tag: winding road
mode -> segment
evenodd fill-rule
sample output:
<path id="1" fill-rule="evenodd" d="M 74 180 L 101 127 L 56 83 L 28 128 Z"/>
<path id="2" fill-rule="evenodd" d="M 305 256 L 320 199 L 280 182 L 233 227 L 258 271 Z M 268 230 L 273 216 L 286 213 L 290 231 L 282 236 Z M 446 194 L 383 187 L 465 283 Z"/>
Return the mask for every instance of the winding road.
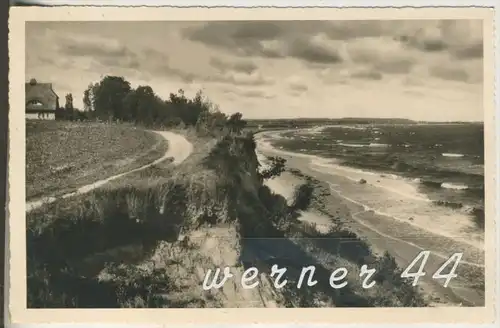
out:
<path id="1" fill-rule="evenodd" d="M 168 148 L 165 154 L 160 158 L 150 163 L 135 169 L 103 179 L 79 188 L 75 191 L 58 197 L 47 197 L 26 203 L 26 212 L 29 212 L 44 205 L 44 204 L 51 203 L 61 198 L 67 198 L 87 193 L 111 181 L 132 173 L 143 170 L 173 157 L 172 165 L 177 165 L 181 163 L 192 153 L 193 145 L 183 136 L 179 134 L 167 131 L 151 131 L 158 134 L 168 141 Z"/>

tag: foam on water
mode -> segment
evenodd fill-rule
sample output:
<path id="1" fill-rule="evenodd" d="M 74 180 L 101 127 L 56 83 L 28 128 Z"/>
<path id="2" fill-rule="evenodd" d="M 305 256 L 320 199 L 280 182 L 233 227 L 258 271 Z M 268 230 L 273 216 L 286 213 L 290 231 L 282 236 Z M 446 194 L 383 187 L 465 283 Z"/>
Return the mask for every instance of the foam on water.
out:
<path id="1" fill-rule="evenodd" d="M 442 153 L 442 156 L 445 157 L 450 157 L 457 158 L 464 157 L 464 155 L 463 154 L 453 153 Z"/>
<path id="2" fill-rule="evenodd" d="M 306 130 L 303 130 L 308 134 L 321 134 L 325 129 L 329 127 L 330 126 L 317 126 Z"/>
<path id="3" fill-rule="evenodd" d="M 336 128 L 350 130 L 368 130 L 368 127 L 364 126 L 348 125 L 332 125 L 330 126 L 326 126 L 329 128 Z M 375 130 L 374 128 L 373 130 Z"/>
<path id="4" fill-rule="evenodd" d="M 337 141 L 337 144 L 341 146 L 348 147 L 358 148 L 367 147 L 389 147 L 389 145 L 387 144 L 379 143 L 361 144 L 349 143 L 345 143 L 341 141 Z"/>
<path id="5" fill-rule="evenodd" d="M 338 143 L 339 145 L 347 147 L 359 148 L 368 146 L 369 145 L 362 144 L 346 143 Z"/>
<path id="6" fill-rule="evenodd" d="M 447 183 L 446 182 L 441 184 L 441 187 L 447 189 L 460 190 L 464 190 L 468 189 L 468 186 L 464 184 L 461 184 Z"/>

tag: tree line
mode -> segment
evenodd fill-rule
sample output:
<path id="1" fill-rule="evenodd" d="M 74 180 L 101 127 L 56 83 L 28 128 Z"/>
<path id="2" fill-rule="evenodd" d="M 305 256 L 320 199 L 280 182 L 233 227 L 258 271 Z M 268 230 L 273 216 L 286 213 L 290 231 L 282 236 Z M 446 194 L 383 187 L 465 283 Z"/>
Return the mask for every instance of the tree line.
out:
<path id="1" fill-rule="evenodd" d="M 92 120 L 112 122 L 129 122 L 150 127 L 194 127 L 201 132 L 212 133 L 218 131 L 241 132 L 246 123 L 239 112 L 228 116 L 220 111 L 217 105 L 213 104 L 200 90 L 193 98 L 188 98 L 182 89 L 175 93 L 170 93 L 169 98 L 165 100 L 158 96 L 149 85 L 141 85 L 134 89 L 126 79 L 120 76 L 106 76 L 98 82 L 89 84 L 83 95 L 84 110 L 79 110 L 73 107 L 73 95 L 67 93 L 64 108 L 58 108 L 56 112 L 56 119 L 65 120 Z"/>

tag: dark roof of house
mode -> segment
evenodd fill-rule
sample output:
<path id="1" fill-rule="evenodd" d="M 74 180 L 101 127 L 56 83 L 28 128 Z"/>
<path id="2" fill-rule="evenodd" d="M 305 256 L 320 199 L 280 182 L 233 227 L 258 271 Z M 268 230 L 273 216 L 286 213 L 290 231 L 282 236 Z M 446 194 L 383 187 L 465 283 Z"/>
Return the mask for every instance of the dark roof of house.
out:
<path id="1" fill-rule="evenodd" d="M 29 109 L 47 109 L 56 110 L 58 103 L 58 95 L 54 91 L 52 87 L 52 83 L 40 83 L 34 80 L 29 81 L 31 82 L 25 83 L 25 87 L 26 107 Z"/>

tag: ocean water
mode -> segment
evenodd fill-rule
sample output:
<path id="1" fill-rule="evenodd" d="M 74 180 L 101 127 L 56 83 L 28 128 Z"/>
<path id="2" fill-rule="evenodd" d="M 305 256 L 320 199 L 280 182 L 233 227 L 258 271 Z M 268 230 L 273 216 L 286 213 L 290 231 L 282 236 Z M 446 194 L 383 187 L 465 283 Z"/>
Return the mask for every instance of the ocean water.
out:
<path id="1" fill-rule="evenodd" d="M 422 228 L 463 242 L 481 248 L 484 234 L 484 153 L 483 124 L 456 124 L 341 126 L 334 126 L 281 133 L 267 140 L 275 149 L 309 156 L 311 169 L 341 177 L 337 186 L 331 186 L 333 190 L 373 211 L 416 225 Z M 362 179 L 367 184 L 359 184 Z"/>

